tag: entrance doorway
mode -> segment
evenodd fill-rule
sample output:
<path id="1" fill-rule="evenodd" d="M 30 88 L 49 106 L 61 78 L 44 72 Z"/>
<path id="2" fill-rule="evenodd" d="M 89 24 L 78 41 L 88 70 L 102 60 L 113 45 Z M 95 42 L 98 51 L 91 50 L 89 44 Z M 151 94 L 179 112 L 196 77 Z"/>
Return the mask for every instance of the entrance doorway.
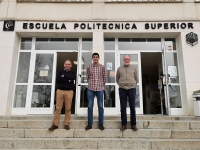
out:
<path id="1" fill-rule="evenodd" d="M 142 78 L 142 82 L 143 102 L 143 106 L 144 114 L 163 114 L 166 112 L 165 109 L 165 99 L 164 90 L 158 88 L 158 80 L 161 80 L 161 76 L 163 72 L 162 63 L 162 53 L 160 52 L 141 52 L 141 64 Z"/>
<path id="2" fill-rule="evenodd" d="M 71 70 L 75 72 L 77 72 L 77 61 L 78 53 L 76 52 L 57 52 L 57 61 L 56 72 L 61 71 L 59 70 L 63 70 L 64 66 L 63 67 L 65 60 L 67 60 L 68 59 L 72 61 L 72 66 Z M 75 108 L 76 92 L 76 87 L 74 87 L 74 93 L 72 101 L 71 112 L 71 114 L 75 114 Z M 65 109 L 63 104 L 63 110 L 62 108 L 61 114 L 65 114 Z M 57 89 L 57 84 L 55 82 L 55 93 Z M 54 104 L 56 104 L 56 93 L 55 96 Z M 76 86 L 76 83 L 75 84 Z"/>

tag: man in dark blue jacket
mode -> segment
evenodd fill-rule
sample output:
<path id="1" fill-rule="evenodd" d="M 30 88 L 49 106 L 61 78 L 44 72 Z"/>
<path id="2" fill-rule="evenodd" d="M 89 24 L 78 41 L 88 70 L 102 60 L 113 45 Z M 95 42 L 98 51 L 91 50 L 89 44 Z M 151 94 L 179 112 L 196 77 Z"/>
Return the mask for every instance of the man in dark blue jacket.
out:
<path id="1" fill-rule="evenodd" d="M 73 95 L 73 91 L 75 86 L 74 83 L 75 78 L 76 80 L 76 73 L 72 71 L 71 72 L 72 63 L 70 60 L 66 60 L 64 63 L 64 70 L 59 71 L 57 74 L 56 81 L 58 85 L 58 88 L 56 92 L 56 109 L 54 114 L 53 125 L 48 129 L 51 131 L 57 129 L 60 121 L 60 117 L 62 106 L 63 108 L 63 103 L 65 103 L 65 119 L 64 121 L 65 129 L 68 130 L 70 129 L 69 124 L 70 124 L 71 112 L 71 108 Z"/>

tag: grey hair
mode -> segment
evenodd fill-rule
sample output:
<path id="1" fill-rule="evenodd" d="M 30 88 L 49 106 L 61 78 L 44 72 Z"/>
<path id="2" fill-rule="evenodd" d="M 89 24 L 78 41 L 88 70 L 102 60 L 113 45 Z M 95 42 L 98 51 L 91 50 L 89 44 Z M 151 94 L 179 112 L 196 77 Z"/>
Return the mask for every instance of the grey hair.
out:
<path id="1" fill-rule="evenodd" d="M 123 60 L 125 56 L 129 56 L 131 60 L 131 56 L 127 54 L 123 56 Z"/>

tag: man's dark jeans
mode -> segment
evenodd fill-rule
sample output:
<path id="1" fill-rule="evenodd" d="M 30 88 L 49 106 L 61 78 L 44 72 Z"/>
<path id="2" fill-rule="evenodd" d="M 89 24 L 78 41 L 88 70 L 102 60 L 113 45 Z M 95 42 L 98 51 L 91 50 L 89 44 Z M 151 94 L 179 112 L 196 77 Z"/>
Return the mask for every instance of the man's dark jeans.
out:
<path id="1" fill-rule="evenodd" d="M 136 119 L 135 106 L 135 102 L 136 88 L 132 88 L 128 90 L 121 88 L 119 88 L 120 103 L 121 109 L 121 115 L 122 125 L 127 125 L 127 112 L 126 114 L 127 100 L 129 99 L 130 113 L 131 123 L 130 121 L 131 125 L 136 125 Z"/>

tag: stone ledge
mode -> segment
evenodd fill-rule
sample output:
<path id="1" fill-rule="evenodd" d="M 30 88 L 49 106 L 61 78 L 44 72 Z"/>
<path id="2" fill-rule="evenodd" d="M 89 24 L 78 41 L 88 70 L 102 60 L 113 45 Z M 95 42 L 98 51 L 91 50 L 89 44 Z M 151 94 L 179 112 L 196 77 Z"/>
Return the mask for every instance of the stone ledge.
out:
<path id="1" fill-rule="evenodd" d="M 0 149 L 25 149 L 23 150 L 32 149 L 55 149 L 53 150 L 60 149 L 99 149 L 104 150 L 117 149 L 121 149 L 142 150 L 158 149 L 167 150 L 199 150 L 200 144 L 200 139 L 146 139 L 124 138 L 75 138 L 77 139 L 71 138 L 55 138 L 51 139 L 45 138 L 28 138 L 24 139 L 14 138 L 10 139 L 6 138 L 0 138 Z"/>
<path id="2" fill-rule="evenodd" d="M 148 115 L 137 115 L 136 117 L 137 119 L 135 120 L 158 120 L 156 121 L 163 120 L 177 120 L 194 121 L 200 121 L 200 117 L 190 116 L 170 116 Z M 40 116 L 35 115 L 29 116 L 30 115 L 14 116 L 6 116 L 0 115 L 0 119 L 1 121 L 14 120 L 47 120 L 51 120 L 52 122 L 53 116 L 54 115 L 38 115 Z M 87 122 L 87 116 L 85 115 L 81 116 L 72 114 L 71 116 L 71 120 L 86 120 Z M 104 120 L 106 121 L 109 120 L 116 120 L 121 121 L 120 115 L 117 115 L 113 116 L 104 116 Z M 65 120 L 64 119 L 64 115 L 62 114 L 60 118 L 61 121 Z M 94 120 L 98 120 L 98 116 L 94 116 Z M 128 114 L 127 119 L 130 120 L 130 115 L 129 116 Z"/>
<path id="3" fill-rule="evenodd" d="M 9 129 L 0 129 L 0 138 L 24 138 L 25 136 L 24 137 L 25 133 L 24 135 L 25 131 L 22 129 L 13 129 L 15 130 Z"/>
<path id="4" fill-rule="evenodd" d="M 75 129 L 74 132 L 74 138 L 122 138 L 122 131 L 118 129 L 109 129 L 102 131 L 98 129 L 88 130 L 90 131 L 85 131 L 85 129 Z"/>
<path id="5" fill-rule="evenodd" d="M 163 139 L 165 140 L 161 139 L 159 140 L 157 139 L 153 140 L 151 140 L 151 149 L 160 149 L 164 150 L 162 149 L 169 150 L 188 150 L 186 149 L 193 150 L 199 150 L 200 144 L 200 140 L 198 139 L 175 139 L 177 140 L 173 139 Z"/>
<path id="6" fill-rule="evenodd" d="M 185 121 L 144 121 L 144 128 L 149 129 L 182 129 L 189 130 L 191 128 L 189 124 L 189 122 Z"/>
<path id="7" fill-rule="evenodd" d="M 1 121 L 0 122 L 0 128 L 7 128 L 8 126 L 8 125 L 7 121 L 3 120 Z"/>
<path id="8" fill-rule="evenodd" d="M 137 123 L 137 127 L 140 129 L 178 129 L 185 130 L 194 129 L 192 130 L 200 129 L 200 121 L 187 121 L 183 120 L 179 121 L 175 120 L 152 120 L 146 121 L 148 120 L 142 121 L 144 120 L 138 120 Z M 50 120 L 31 120 L 33 121 L 27 120 L 10 120 L 6 121 L 0 121 L 0 128 L 5 128 L 24 129 L 47 129 L 52 125 L 52 121 Z M 121 128 L 121 121 L 117 120 L 105 120 L 104 123 L 106 129 L 117 129 Z M 72 120 L 70 124 L 70 128 L 73 129 L 84 129 L 87 124 L 87 121 L 85 120 Z M 98 129 L 98 122 L 99 121 L 95 120 L 93 125 L 93 129 Z M 59 128 L 63 129 L 64 127 L 63 125 L 63 121 L 61 121 L 59 125 Z M 130 128 L 130 121 L 128 121 L 127 128 Z"/>
<path id="9" fill-rule="evenodd" d="M 39 120 L 31 120 L 33 121 L 27 120 L 8 120 L 8 126 L 7 123 L 2 125 L 2 129 L 5 125 L 6 128 L 25 129 L 47 129 L 52 125 L 52 121 L 50 120 L 43 120 L 45 121 Z M 84 129 L 86 126 L 87 125 L 87 121 L 85 120 L 72 120 L 70 124 L 70 128 L 73 129 Z M 117 129 L 121 128 L 121 123 L 122 122 L 113 120 L 111 121 L 104 121 L 104 125 L 106 129 Z M 140 128 L 144 128 L 143 125 L 144 124 L 143 121 L 139 121 L 141 120 L 137 121 L 137 127 Z M 93 125 L 93 129 L 98 129 L 98 121 L 95 120 Z M 62 120 L 59 125 L 59 128 L 64 128 Z M 130 128 L 130 121 L 128 121 L 128 126 L 126 127 Z M 1 129 L 1 125 L 0 127 Z"/>
<path id="10" fill-rule="evenodd" d="M 128 129 L 124 131 L 123 132 L 123 138 L 138 138 L 153 139 L 157 139 L 155 138 L 162 139 L 170 139 L 171 137 L 171 130 L 161 129 L 140 129 L 136 132 L 133 131 L 129 129 Z"/>
<path id="11" fill-rule="evenodd" d="M 105 0 L 105 3 L 181 3 L 184 1 L 182 0 Z M 196 0 L 196 1 L 200 1 L 200 0 Z"/>
<path id="12" fill-rule="evenodd" d="M 68 130 L 62 129 L 58 129 L 54 131 L 50 131 L 47 129 L 0 129 L 0 139 L 3 138 L 8 138 L 6 139 L 13 138 L 47 138 L 45 139 L 54 138 L 137 138 L 142 139 L 140 138 L 147 139 L 172 139 L 170 138 L 177 139 L 199 139 L 200 137 L 200 130 L 171 130 L 173 131 L 166 129 L 140 129 L 136 132 L 130 129 L 124 130 L 126 131 L 122 131 L 119 129 L 106 129 L 102 131 L 98 129 L 92 129 L 88 131 L 85 131 L 85 129 L 72 129 Z"/>
<path id="13" fill-rule="evenodd" d="M 27 129 L 23 132 L 25 132 L 25 138 L 73 138 L 74 132 L 74 130 L 73 129 L 69 130 L 62 129 L 58 129 L 54 131 L 50 131 L 47 129 Z"/>
<path id="14" fill-rule="evenodd" d="M 98 140 L 98 149 L 123 149 L 140 150 L 150 150 L 151 148 L 150 140 L 142 139 L 136 139 L 132 138 L 134 139 L 120 138 L 115 139 L 113 138 L 111 139 L 107 138 L 103 138 Z"/>
<path id="15" fill-rule="evenodd" d="M 17 0 L 17 3 L 91 3 L 94 1 L 90 0 Z"/>
<path id="16" fill-rule="evenodd" d="M 171 138 L 176 139 L 200 139 L 200 131 L 198 130 L 172 130 L 171 133 Z"/>
<path id="17" fill-rule="evenodd" d="M 196 122 L 192 121 L 190 123 L 189 121 L 190 128 L 194 130 L 200 129 L 200 122 Z"/>

